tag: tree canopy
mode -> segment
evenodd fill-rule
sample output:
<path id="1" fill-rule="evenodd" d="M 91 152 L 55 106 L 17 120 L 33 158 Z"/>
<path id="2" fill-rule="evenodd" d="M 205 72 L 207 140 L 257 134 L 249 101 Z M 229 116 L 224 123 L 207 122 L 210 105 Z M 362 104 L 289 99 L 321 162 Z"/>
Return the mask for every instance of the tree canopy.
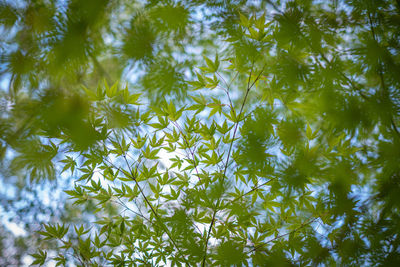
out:
<path id="1" fill-rule="evenodd" d="M 1 97 L 0 138 L 2 183 L 6 189 L 1 196 L 1 211 L 26 231 L 24 235 L 13 239 L 13 246 L 2 243 L 0 264 L 22 265 L 22 260 L 31 259 L 33 264 L 42 265 L 52 262 L 59 266 L 316 266 L 334 265 L 353 266 L 395 266 L 400 263 L 399 215 L 400 201 L 400 2 L 387 0 L 323 1 L 304 0 L 276 1 L 49 1 L 1 1 Z M 10 223 L 4 220 L 0 230 L 0 236 L 13 236 L 6 230 Z"/>

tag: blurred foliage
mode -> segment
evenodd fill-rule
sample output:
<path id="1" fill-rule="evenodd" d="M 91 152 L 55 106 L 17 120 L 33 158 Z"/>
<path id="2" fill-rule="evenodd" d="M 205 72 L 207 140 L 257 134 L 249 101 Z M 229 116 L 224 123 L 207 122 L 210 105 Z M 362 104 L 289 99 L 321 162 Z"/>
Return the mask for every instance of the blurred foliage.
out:
<path id="1" fill-rule="evenodd" d="M 39 222 L 48 222 L 73 215 L 62 206 L 40 211 L 41 200 L 30 206 L 31 212 L 47 215 L 34 221 L 36 226 L 28 227 L 28 216 L 13 216 L 17 203 L 27 203 L 23 193 L 25 189 L 40 187 L 50 179 L 55 183 L 60 179 L 59 154 L 68 149 L 81 153 L 106 137 L 89 107 L 89 100 L 82 93 L 82 85 L 92 88 L 105 79 L 111 84 L 121 79 L 148 97 L 146 101 L 158 103 L 166 97 L 182 100 L 186 93 L 185 73 L 191 73 L 199 57 L 196 52 L 185 52 L 190 50 L 206 52 L 220 42 L 214 31 L 207 28 L 209 23 L 228 7 L 221 4 L 218 8 L 210 3 L 186 1 L 152 1 L 98 0 L 80 1 L 27 0 L 19 1 L 1 0 L 0 5 L 0 79 L 1 83 L 0 98 L 0 155 L 2 172 L 1 179 L 6 189 L 20 191 L 20 200 L 14 195 L 2 195 L 2 215 L 13 217 L 29 235 L 15 239 L 13 250 L 12 234 L 4 227 L 4 236 L 2 243 L 7 242 L 6 248 L 0 258 L 8 259 L 0 265 L 20 265 L 36 245 L 37 235 L 30 235 L 37 229 Z M 130 111 L 108 102 L 103 114 L 108 123 L 108 127 L 125 128 L 134 119 Z M 206 20 L 198 16 L 212 9 L 216 11 Z M 68 142 L 59 147 L 58 139 L 69 137 Z M 67 197 L 61 196 L 53 200 L 61 205 Z M 235 3 L 224 3 L 232 8 Z M 70 184 L 75 177 L 68 177 Z M 53 213 L 58 208 L 60 213 Z"/>
<path id="2" fill-rule="evenodd" d="M 23 228 L 26 234 L 19 237 L 10 231 L 10 223 L 4 220 L 0 227 L 2 265 L 22 265 L 22 260 L 31 259 L 36 264 L 54 263 L 78 266 L 126 265 L 279 266 L 337 265 L 352 266 L 397 266 L 400 262 L 399 216 L 400 148 L 400 52 L 400 5 L 398 1 L 346 0 L 321 1 L 305 0 L 277 1 L 132 1 L 118 0 L 62 1 L 44 0 L 15 2 L 4 0 L 0 2 L 0 73 L 1 77 L 0 132 L 1 181 L 5 189 L 1 196 L 1 213 Z"/>

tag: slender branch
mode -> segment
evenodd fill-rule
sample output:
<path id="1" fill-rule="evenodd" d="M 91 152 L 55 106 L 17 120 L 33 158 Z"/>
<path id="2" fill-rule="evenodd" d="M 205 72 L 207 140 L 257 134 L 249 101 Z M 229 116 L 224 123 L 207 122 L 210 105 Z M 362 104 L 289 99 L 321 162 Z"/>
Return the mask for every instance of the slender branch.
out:
<path id="1" fill-rule="evenodd" d="M 229 92 L 230 86 L 232 81 L 228 84 L 225 80 L 222 75 L 221 75 L 217 72 L 216 71 L 217 76 L 219 76 L 225 84 L 226 86 L 226 88 L 221 87 L 225 92 L 227 95 L 231 109 L 233 109 L 233 103 L 230 96 Z"/>
<path id="2" fill-rule="evenodd" d="M 198 170 L 198 166 L 194 153 L 191 149 L 189 145 L 189 143 L 185 134 L 184 134 L 182 129 L 177 122 L 173 122 L 173 123 L 180 133 L 181 134 L 182 134 L 184 140 L 188 148 L 189 152 L 189 153 L 192 157 L 193 164 L 195 168 L 195 171 L 199 180 L 199 182 L 202 182 L 200 178 L 200 176 Z M 201 231 L 195 223 L 193 221 L 193 224 L 200 234 L 201 234 Z M 186 155 L 187 158 L 190 159 L 189 155 Z"/>
<path id="3" fill-rule="evenodd" d="M 279 235 L 272 239 L 262 243 L 262 244 L 256 246 L 251 250 L 248 252 L 249 254 L 267 245 L 272 242 L 277 240 L 278 239 L 282 238 L 291 234 L 298 231 L 308 225 L 312 223 L 320 217 L 314 217 L 306 222 L 302 223 L 299 227 L 287 233 Z"/>
<path id="4" fill-rule="evenodd" d="M 115 202 L 117 204 L 121 205 L 126 210 L 128 210 L 138 216 L 144 219 L 149 222 L 150 222 L 150 220 L 144 216 L 144 215 L 133 210 L 126 205 L 121 199 L 117 197 L 118 201 L 112 201 Z"/>
<path id="5" fill-rule="evenodd" d="M 179 247 L 173 238 L 171 233 L 164 223 L 163 222 L 151 203 L 146 196 L 143 191 L 142 188 L 136 178 L 132 175 L 133 173 L 132 169 L 128 161 L 127 160 L 125 153 L 122 148 L 122 145 L 117 141 L 119 145 L 124 154 L 123 153 L 123 157 L 127 165 L 130 172 L 129 178 L 133 180 L 138 188 L 142 196 L 146 203 L 150 208 L 155 217 L 160 224 L 171 241 L 177 250 L 178 250 L 179 254 L 184 255 Z M 184 256 L 183 259 L 188 266 L 190 266 L 189 262 L 188 261 Z M 114 133 L 115 135 L 115 130 Z"/>
<path id="6" fill-rule="evenodd" d="M 241 195 L 232 200 L 229 201 L 229 203 L 231 203 L 235 202 L 240 199 L 247 195 L 248 195 L 264 186 L 268 184 L 272 181 L 276 179 L 277 178 L 272 178 L 267 181 L 259 185 L 252 188 L 252 189 Z"/>
<path id="7" fill-rule="evenodd" d="M 231 143 L 228 152 L 227 159 L 225 163 L 224 174 L 223 172 L 222 181 L 223 183 L 224 181 L 228 167 L 229 162 L 234 140 L 235 140 L 236 134 L 241 118 L 242 113 L 250 91 L 263 72 L 266 65 L 264 65 L 262 69 L 252 84 L 250 86 L 251 79 L 252 73 L 253 75 L 254 62 L 253 62 L 249 77 L 247 84 L 247 88 L 240 110 L 239 115 L 237 119 L 238 120 L 235 125 L 235 126 Z M 205 246 L 205 250 L 202 263 L 202 267 L 204 267 L 207 259 L 208 242 L 210 238 L 212 229 L 215 223 L 216 215 L 219 209 L 221 202 L 221 198 L 219 197 L 217 201 L 215 209 L 213 213 L 212 219 L 208 230 L 207 235 Z"/>
<path id="8" fill-rule="evenodd" d="M 173 122 L 174 125 L 178 130 L 183 137 L 183 139 L 187 146 L 189 151 L 189 153 L 192 157 L 193 164 L 195 168 L 196 173 L 199 180 L 201 183 L 201 181 L 198 170 L 198 166 L 194 153 L 195 152 L 191 150 L 188 140 L 182 129 L 177 122 Z M 189 158 L 189 154 L 187 157 Z"/>

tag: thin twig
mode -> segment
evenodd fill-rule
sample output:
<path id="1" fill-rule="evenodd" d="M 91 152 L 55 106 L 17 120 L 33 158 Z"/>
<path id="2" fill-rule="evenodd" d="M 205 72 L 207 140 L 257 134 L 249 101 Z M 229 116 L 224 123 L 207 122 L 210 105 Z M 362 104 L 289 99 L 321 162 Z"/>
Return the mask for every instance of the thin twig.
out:
<path id="1" fill-rule="evenodd" d="M 277 178 L 272 178 L 267 181 L 259 185 L 252 188 L 252 189 L 241 195 L 232 200 L 229 201 L 229 203 L 231 203 L 235 202 L 240 199 L 249 194 L 250 194 L 255 191 L 266 185 L 272 181 L 276 179 Z"/>
<path id="2" fill-rule="evenodd" d="M 312 223 L 320 217 L 315 217 L 306 222 L 301 224 L 299 227 L 287 233 L 279 235 L 272 239 L 262 243 L 262 244 L 256 246 L 251 250 L 248 252 L 249 254 L 263 247 L 276 240 L 291 234 L 298 231 L 308 225 Z"/>
<path id="3" fill-rule="evenodd" d="M 222 182 L 223 184 L 225 178 L 228 167 L 231 152 L 236 135 L 237 130 L 240 122 L 242 113 L 250 91 L 263 72 L 266 65 L 264 65 L 262 69 L 252 84 L 250 85 L 252 73 L 253 73 L 254 62 L 253 62 L 249 77 L 247 84 L 247 88 L 240 110 L 239 115 L 237 119 L 238 120 L 235 125 L 235 126 L 231 143 L 228 152 L 227 159 L 225 165 L 224 172 L 222 178 Z M 207 235 L 205 246 L 205 250 L 202 263 L 202 267 L 204 267 L 207 259 L 208 242 L 210 238 L 212 229 L 214 224 L 215 224 L 216 215 L 219 209 L 219 207 L 221 203 L 221 198 L 219 197 L 217 201 L 215 209 L 213 213 L 212 219 L 208 230 Z"/>
<path id="4" fill-rule="evenodd" d="M 150 220 L 144 216 L 144 215 L 133 210 L 126 205 L 121 199 L 117 197 L 118 201 L 112 201 L 124 207 L 126 211 L 127 210 L 128 210 L 138 216 L 144 219 L 149 222 L 150 222 Z"/>
<path id="5" fill-rule="evenodd" d="M 174 125 L 178 130 L 183 137 L 183 139 L 187 146 L 190 154 L 192 157 L 193 164 L 195 168 L 196 173 L 199 180 L 201 183 L 201 181 L 198 170 L 198 166 L 195 155 L 194 156 L 194 151 L 191 150 L 188 140 L 185 134 L 184 134 L 182 129 L 177 122 L 173 122 Z M 188 156 L 187 156 L 188 158 L 190 157 Z"/>
<path id="6" fill-rule="evenodd" d="M 123 156 L 130 172 L 129 178 L 133 180 L 138 188 L 142 196 L 146 203 L 150 208 L 155 217 L 160 224 L 171 241 L 177 250 L 178 250 L 179 254 L 184 255 L 179 247 L 175 241 L 172 237 L 172 235 L 169 230 L 165 225 L 151 203 L 150 202 L 144 193 L 136 178 L 132 175 L 133 173 L 132 169 L 128 161 L 127 160 L 125 151 L 123 151 L 122 146 L 117 140 L 118 145 L 119 145 L 122 152 L 124 153 Z M 188 266 L 190 266 L 190 265 L 186 258 L 184 256 L 183 259 Z"/>
<path id="7" fill-rule="evenodd" d="M 233 103 L 230 96 L 229 91 L 231 83 L 230 81 L 229 85 L 225 80 L 222 75 L 221 75 L 217 72 L 215 73 L 222 79 L 226 86 L 226 88 L 220 87 L 224 90 L 227 95 L 229 102 L 231 110 L 232 108 L 233 110 Z"/>

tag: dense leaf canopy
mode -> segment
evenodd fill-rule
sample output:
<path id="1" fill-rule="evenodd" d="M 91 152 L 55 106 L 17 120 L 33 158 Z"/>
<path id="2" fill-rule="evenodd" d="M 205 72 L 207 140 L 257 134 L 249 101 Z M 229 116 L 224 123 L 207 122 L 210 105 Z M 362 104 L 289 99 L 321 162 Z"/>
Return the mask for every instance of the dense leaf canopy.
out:
<path id="1" fill-rule="evenodd" d="M 0 264 L 19 265 L 30 260 L 35 264 L 55 263 L 61 266 L 296 266 L 324 265 L 363 266 L 397 266 L 400 262 L 400 131 L 400 2 L 387 0 L 325 1 L 110 1 L 43 1 L 0 2 L 2 53 L 0 60 L 1 82 L 0 148 L 1 152 L 1 210 L 5 218 L 0 228 L 0 236 L 14 237 L 2 242 Z M 25 232 L 19 237 L 9 231 L 13 222 Z"/>

